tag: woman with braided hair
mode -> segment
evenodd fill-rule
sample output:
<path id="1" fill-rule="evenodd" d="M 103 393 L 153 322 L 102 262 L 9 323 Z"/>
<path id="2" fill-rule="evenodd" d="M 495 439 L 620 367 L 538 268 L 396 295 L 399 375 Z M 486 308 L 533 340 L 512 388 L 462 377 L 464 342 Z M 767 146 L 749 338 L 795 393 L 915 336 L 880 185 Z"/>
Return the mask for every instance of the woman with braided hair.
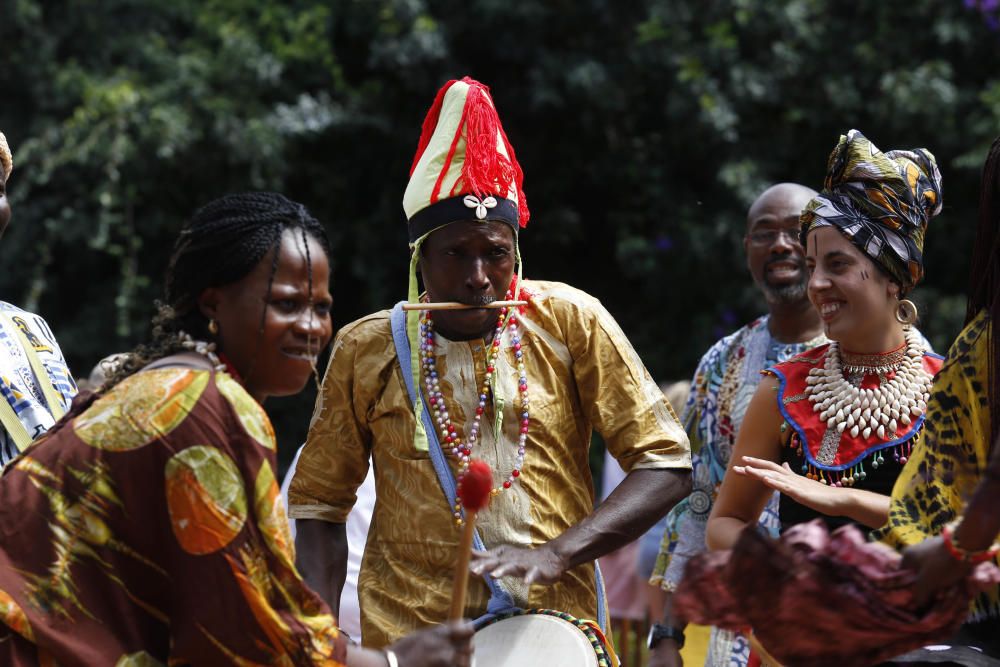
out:
<path id="1" fill-rule="evenodd" d="M 315 371 L 317 354 L 330 342 L 329 245 L 323 227 L 300 205 L 272 192 L 224 196 L 196 212 L 177 240 L 166 277 L 166 302 L 158 306 L 152 340 L 125 358 L 99 392 L 78 398 L 69 414 L 9 465 L 0 481 L 0 665 L 310 665 L 395 666 L 398 658 L 405 667 L 467 664 L 472 629 L 457 623 L 405 637 L 382 653 L 349 646 L 325 604 L 305 585 L 297 572 L 275 476 L 275 436 L 261 404 L 267 397 L 297 394 Z"/>
<path id="2" fill-rule="evenodd" d="M 928 427 L 926 436 L 914 452 L 893 489 L 888 522 L 877 535 L 892 546 L 904 549 L 903 565 L 917 571 L 916 597 L 923 605 L 965 578 L 978 562 L 996 561 L 1000 534 L 1000 512 L 996 511 L 1000 494 L 1000 339 L 994 326 L 1000 316 L 1000 136 L 993 143 L 982 169 L 978 228 L 972 254 L 966 325 L 952 345 L 928 403 Z M 956 652 L 974 646 L 976 662 L 958 662 L 962 664 L 1000 664 L 1000 586 L 992 586 L 975 598 L 965 626 L 948 642 Z"/>

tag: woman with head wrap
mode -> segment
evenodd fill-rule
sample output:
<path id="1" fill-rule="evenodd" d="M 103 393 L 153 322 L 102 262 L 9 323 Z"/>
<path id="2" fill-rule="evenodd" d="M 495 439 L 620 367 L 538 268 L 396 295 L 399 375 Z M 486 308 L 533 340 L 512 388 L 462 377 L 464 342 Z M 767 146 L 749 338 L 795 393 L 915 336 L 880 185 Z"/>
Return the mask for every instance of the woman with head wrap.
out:
<path id="1" fill-rule="evenodd" d="M 807 293 L 823 319 L 830 345 L 821 346 L 765 371 L 766 376 L 752 399 L 738 437 L 729 470 L 708 523 L 707 540 L 710 549 L 730 549 L 745 526 L 754 524 L 773 489 L 781 492 L 780 516 L 782 529 L 821 516 L 830 528 L 852 522 L 875 528 L 886 522 L 889 492 L 922 426 L 927 393 L 940 364 L 914 326 L 915 306 L 904 298 L 923 276 L 922 248 L 928 220 L 941 210 L 941 178 L 932 154 L 925 150 L 881 152 L 856 129 L 842 137 L 830 157 L 824 188 L 803 210 L 801 236 L 810 277 Z"/>
<path id="2" fill-rule="evenodd" d="M 884 544 L 867 542 L 856 527 L 847 526 L 830 535 L 818 521 L 794 525 L 777 540 L 743 530 L 730 551 L 717 552 L 690 563 L 676 598 L 676 606 L 687 618 L 735 629 L 753 627 L 756 638 L 785 664 L 830 667 L 845 665 L 997 665 L 997 594 L 1000 571 L 992 564 L 996 551 L 987 547 L 1000 527 L 994 509 L 999 493 L 994 489 L 979 494 L 955 533 L 947 527 L 979 478 L 999 477 L 1000 461 L 988 466 L 991 410 L 983 391 L 991 376 L 989 324 L 997 309 L 997 231 L 993 202 L 1000 148 L 996 143 L 986 169 L 980 233 L 974 258 L 970 315 L 976 314 L 950 352 L 926 402 L 926 429 L 904 446 L 887 444 L 882 449 L 896 448 L 905 467 L 893 488 L 889 524 L 875 533 L 895 546 L 912 544 L 938 532 L 943 536 L 914 547 L 903 558 Z M 905 290 L 920 276 L 920 245 L 894 235 L 897 223 L 883 230 L 864 223 L 863 216 L 881 213 L 893 196 L 863 185 L 875 208 L 824 192 L 803 214 L 803 226 L 813 263 L 824 254 L 823 225 L 831 224 L 853 232 L 852 239 L 882 258 L 887 246 L 890 272 Z M 917 197 L 903 203 L 901 218 L 918 210 L 921 197 L 931 213 L 940 206 L 937 179 L 924 180 L 932 171 L 921 165 L 919 150 L 897 156 L 899 171 Z M 855 157 L 834 153 L 834 173 L 851 170 L 863 178 L 865 174 L 886 173 L 888 165 L 869 144 Z M 976 600 L 974 620 L 995 619 L 964 626 L 971 598 L 984 589 L 989 592 Z M 783 410 L 793 412 L 793 401 L 781 383 Z M 757 463 L 749 474 L 761 478 L 774 469 Z M 910 422 L 920 422 L 924 408 L 918 400 Z M 820 420 L 828 416 L 830 404 L 819 401 Z M 879 387 L 892 378 L 883 370 L 879 372 Z M 844 340 L 831 324 L 831 338 Z M 880 507 L 889 507 L 888 499 L 878 496 Z M 869 453 L 870 469 L 879 460 Z M 807 387 L 806 399 L 816 393 Z"/>
<path id="3" fill-rule="evenodd" d="M 77 389 L 62 353 L 47 323 L 41 317 L 0 300 L 0 404 L 0 469 L 36 438 L 47 430 L 66 412 Z M 6 185 L 13 168 L 13 159 L 4 134 L 0 132 L 0 238 L 11 220 L 11 210 L 6 193 Z"/>
<path id="4" fill-rule="evenodd" d="M 773 490 L 781 492 L 779 516 L 782 531 L 819 517 L 830 529 L 851 523 L 875 528 L 885 523 L 892 485 L 906 461 L 923 425 L 927 393 L 942 360 L 928 351 L 924 339 L 914 327 L 915 306 L 904 298 L 923 276 L 922 248 L 928 220 L 941 210 L 941 177 L 931 153 L 923 149 L 882 153 L 857 130 L 842 137 L 830 157 L 823 191 L 808 203 L 801 217 L 801 239 L 809 272 L 808 295 L 820 314 L 830 342 L 768 369 L 747 410 L 719 496 L 707 523 L 706 540 L 710 550 L 733 549 L 745 527 L 754 525 Z M 761 558 L 741 558 L 739 547 L 733 555 L 732 568 L 746 568 Z M 733 595 L 741 605 L 745 596 Z"/>
<path id="5" fill-rule="evenodd" d="M 927 224 L 941 209 L 941 178 L 932 154 L 924 149 L 882 152 L 855 129 L 841 138 L 830 157 L 823 191 L 808 203 L 801 216 L 801 238 L 809 273 L 808 296 L 819 312 L 830 342 L 768 369 L 748 407 L 716 502 L 707 524 L 706 541 L 711 550 L 737 550 L 706 565 L 713 555 L 691 563 L 681 587 L 703 586 L 720 592 L 702 608 L 684 605 L 693 596 L 678 591 L 678 611 L 693 620 L 735 629 L 761 625 L 747 620 L 755 609 L 772 619 L 785 608 L 758 604 L 786 589 L 807 588 L 812 599 L 817 581 L 790 576 L 783 587 L 765 571 L 746 576 L 754 567 L 769 568 L 779 561 L 746 547 L 745 527 L 753 526 L 774 490 L 781 492 L 779 515 L 782 532 L 818 518 L 830 529 L 851 523 L 876 528 L 886 521 L 890 491 L 921 430 L 927 392 L 942 360 L 928 351 L 924 339 L 914 327 L 916 306 L 904 298 L 923 276 L 922 248 Z M 724 584 L 723 570 L 742 572 L 745 587 Z M 813 640 L 830 644 L 829 636 Z"/>

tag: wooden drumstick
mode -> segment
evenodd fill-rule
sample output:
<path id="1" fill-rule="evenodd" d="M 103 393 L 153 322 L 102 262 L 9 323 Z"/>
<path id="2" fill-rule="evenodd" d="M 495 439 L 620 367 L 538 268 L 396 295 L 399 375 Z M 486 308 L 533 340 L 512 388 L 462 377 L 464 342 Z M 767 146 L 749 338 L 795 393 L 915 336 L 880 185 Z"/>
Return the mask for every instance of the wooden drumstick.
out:
<path id="1" fill-rule="evenodd" d="M 465 519 L 462 537 L 458 549 L 456 568 L 454 574 L 452 600 L 448 620 L 458 620 L 462 618 L 465 604 L 475 522 L 477 513 L 488 505 L 493 481 L 492 472 L 488 464 L 480 460 L 473 460 L 462 478 L 458 493 L 459 498 L 465 511 Z"/>
<path id="2" fill-rule="evenodd" d="M 405 303 L 401 306 L 404 311 L 437 310 L 485 309 L 495 309 L 507 307 L 518 307 L 528 305 L 528 302 L 523 300 L 508 300 L 504 301 L 495 301 L 484 304 L 467 304 L 460 302 L 440 302 L 418 303 Z"/>

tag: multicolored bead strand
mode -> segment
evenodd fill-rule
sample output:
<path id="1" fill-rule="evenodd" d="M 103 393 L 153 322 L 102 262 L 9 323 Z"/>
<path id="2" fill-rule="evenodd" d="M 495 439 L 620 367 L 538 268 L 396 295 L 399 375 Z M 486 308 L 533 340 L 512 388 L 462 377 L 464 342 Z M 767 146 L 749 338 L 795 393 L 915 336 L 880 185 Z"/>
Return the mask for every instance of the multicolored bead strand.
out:
<path id="1" fill-rule="evenodd" d="M 420 319 L 421 365 L 431 410 L 441 432 L 442 444 L 458 462 L 457 484 L 460 489 L 463 478 L 469 466 L 473 446 L 479 438 L 482 416 L 492 392 L 491 384 L 497 367 L 496 361 L 500 351 L 502 335 L 505 329 L 509 332 L 510 341 L 516 361 L 520 402 L 518 448 L 514 466 L 506 480 L 491 490 L 491 495 L 495 496 L 505 489 L 509 489 L 521 475 L 530 423 L 528 384 L 517 320 L 513 314 L 508 318 L 508 308 L 502 308 L 500 312 L 492 340 L 487 353 L 485 377 L 478 396 L 478 403 L 464 442 L 456 430 L 441 391 L 434 350 L 435 346 L 432 319 L 429 311 L 423 311 Z M 460 503 L 456 503 L 452 510 L 457 526 L 463 523 Z"/>

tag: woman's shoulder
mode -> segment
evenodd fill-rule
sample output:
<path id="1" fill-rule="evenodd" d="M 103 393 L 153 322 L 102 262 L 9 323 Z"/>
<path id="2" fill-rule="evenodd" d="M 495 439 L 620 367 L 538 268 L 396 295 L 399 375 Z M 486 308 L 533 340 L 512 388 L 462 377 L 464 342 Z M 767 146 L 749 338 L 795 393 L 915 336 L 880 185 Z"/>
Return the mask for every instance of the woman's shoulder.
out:
<path id="1" fill-rule="evenodd" d="M 217 371 L 207 364 L 203 367 L 169 362 L 165 365 L 149 366 L 117 383 L 75 419 L 73 427 L 78 437 L 89 444 L 115 450 L 130 449 L 170 435 L 197 411 L 199 428 L 215 428 L 223 432 L 232 426 L 229 415 L 233 415 L 255 441 L 265 448 L 274 450 L 276 446 L 274 431 L 261 405 L 248 394 L 241 384 L 224 371 Z"/>
<path id="2" fill-rule="evenodd" d="M 148 444 L 155 439 L 166 437 L 179 427 L 198 406 L 212 382 L 213 370 L 209 368 L 196 368 L 188 366 L 161 366 L 154 368 L 148 368 L 127 377 L 109 389 L 73 421 L 73 429 L 77 436 L 86 443 L 101 449 L 116 451 L 131 450 Z"/>
<path id="3" fill-rule="evenodd" d="M 984 309 L 967 324 L 952 343 L 944 360 L 938 362 L 939 370 L 935 379 L 934 392 L 939 398 L 931 404 L 936 409 L 941 409 L 942 399 L 947 398 L 946 403 L 955 405 L 955 396 L 971 392 L 978 395 L 975 403 L 985 405 L 986 393 L 984 387 L 988 386 L 988 376 L 990 345 L 989 341 L 992 324 L 988 313 Z"/>
<path id="4" fill-rule="evenodd" d="M 992 322 L 988 312 L 984 308 L 971 320 L 965 326 L 948 349 L 947 361 L 958 360 L 974 360 L 980 358 L 985 362 L 989 337 L 992 327 Z"/>

